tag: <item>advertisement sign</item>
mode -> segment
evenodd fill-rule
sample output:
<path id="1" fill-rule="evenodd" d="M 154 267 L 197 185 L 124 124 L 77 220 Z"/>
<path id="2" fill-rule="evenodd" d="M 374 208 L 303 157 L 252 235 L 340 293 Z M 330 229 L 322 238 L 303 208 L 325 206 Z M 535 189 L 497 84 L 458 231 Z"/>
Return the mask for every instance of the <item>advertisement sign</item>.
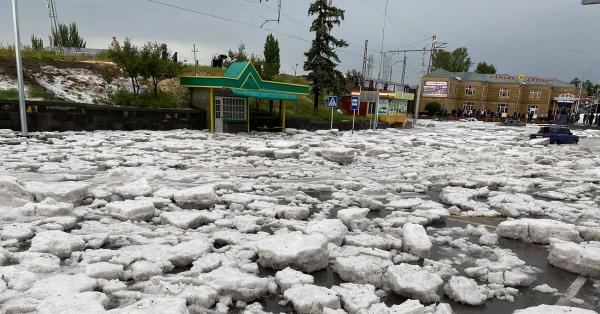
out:
<path id="1" fill-rule="evenodd" d="M 448 82 L 430 81 L 426 81 L 423 88 L 423 96 L 428 97 L 448 97 Z"/>

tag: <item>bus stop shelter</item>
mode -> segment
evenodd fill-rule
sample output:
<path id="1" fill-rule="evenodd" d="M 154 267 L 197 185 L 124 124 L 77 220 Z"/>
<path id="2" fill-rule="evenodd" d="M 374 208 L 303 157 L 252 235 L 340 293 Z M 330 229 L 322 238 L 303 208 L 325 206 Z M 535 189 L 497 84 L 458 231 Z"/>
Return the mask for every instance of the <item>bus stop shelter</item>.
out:
<path id="1" fill-rule="evenodd" d="M 287 104 L 297 102 L 300 96 L 309 95 L 310 89 L 308 85 L 292 84 L 263 80 L 258 72 L 250 62 L 237 62 L 231 64 L 225 72 L 223 77 L 203 76 L 184 76 L 180 78 L 180 85 L 190 89 L 190 106 L 207 111 L 207 123 L 211 132 L 216 133 L 250 132 L 251 113 L 249 99 L 268 100 L 272 109 L 273 102 L 278 101 L 280 105 L 281 130 L 285 129 L 285 113 Z"/>

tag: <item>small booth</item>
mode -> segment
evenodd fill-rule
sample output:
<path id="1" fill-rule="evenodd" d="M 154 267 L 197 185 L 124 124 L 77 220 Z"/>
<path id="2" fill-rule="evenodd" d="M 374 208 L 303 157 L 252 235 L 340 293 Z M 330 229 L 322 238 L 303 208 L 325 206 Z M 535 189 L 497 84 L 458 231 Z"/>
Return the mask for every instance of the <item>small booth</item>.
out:
<path id="1" fill-rule="evenodd" d="M 190 88 L 190 106 L 207 112 L 207 125 L 213 133 L 251 132 L 251 125 L 252 113 L 250 99 L 253 99 L 257 108 L 260 100 L 267 100 L 269 104 L 269 114 L 273 115 L 273 102 L 279 102 L 278 118 L 279 122 L 275 129 L 285 130 L 285 113 L 287 103 L 297 102 L 300 96 L 310 94 L 310 89 L 308 85 L 290 84 L 263 80 L 258 72 L 250 62 L 237 62 L 230 65 L 222 77 L 196 76 L 179 78 L 181 86 Z"/>
<path id="2" fill-rule="evenodd" d="M 357 90 L 352 90 L 351 94 L 344 98 L 342 107 L 347 114 L 353 114 L 351 107 L 351 97 L 360 96 L 360 105 L 357 114 L 364 117 L 375 118 L 377 107 L 379 112 L 378 116 L 380 121 L 392 125 L 404 124 L 410 116 L 408 112 L 408 107 L 409 101 L 414 101 L 414 94 L 405 92 L 396 92 L 388 86 L 383 89 L 376 90 L 371 87 L 370 90 L 366 88 L 361 91 Z"/>

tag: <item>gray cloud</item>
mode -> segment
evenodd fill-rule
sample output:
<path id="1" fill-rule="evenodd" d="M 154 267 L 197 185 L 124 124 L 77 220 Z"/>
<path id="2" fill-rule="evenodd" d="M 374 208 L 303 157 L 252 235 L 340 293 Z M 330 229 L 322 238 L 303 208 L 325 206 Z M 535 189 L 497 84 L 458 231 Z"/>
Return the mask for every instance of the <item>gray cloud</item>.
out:
<path id="1" fill-rule="evenodd" d="M 587 79 L 600 80 L 600 31 L 600 6 L 581 6 L 579 0 L 402 0 L 390 0 L 385 49 L 422 48 L 426 43 L 426 37 L 436 34 L 451 47 L 467 46 L 474 61 L 486 61 L 494 63 L 501 72 L 552 77 L 568 80 L 585 72 Z M 77 22 L 90 47 L 108 47 L 112 35 L 122 39 L 129 37 L 137 43 L 148 41 L 166 42 L 185 59 L 192 61 L 191 49 L 194 42 L 199 50 L 198 57 L 201 63 L 208 64 L 212 51 L 222 52 L 235 47 L 243 40 L 249 51 L 261 54 L 267 31 L 151 3 L 145 0 L 56 0 L 61 22 Z M 346 20 L 334 33 L 352 43 L 349 47 L 340 52 L 343 70 L 361 67 L 362 45 L 367 38 L 370 43 L 370 52 L 378 58 L 381 42 L 384 0 L 334 0 L 334 4 L 346 10 Z M 280 41 L 282 53 L 282 71 L 291 73 L 295 64 L 301 69 L 304 58 L 303 54 L 311 44 L 295 37 L 311 40 L 312 36 L 307 29 L 312 20 L 307 16 L 308 0 L 299 1 L 283 0 L 283 16 L 280 24 L 270 23 L 265 26 L 289 36 L 274 34 Z M 160 0 L 171 4 L 233 19 L 259 26 L 265 18 L 273 18 L 277 13 L 253 0 Z M 27 45 L 31 33 L 46 38 L 49 29 L 45 0 L 19 0 L 23 42 Z M 12 43 L 13 39 L 10 1 L 1 1 L 0 6 L 0 43 Z M 408 79 L 416 83 L 421 61 L 421 54 L 409 54 Z M 396 64 L 394 78 L 399 79 L 401 66 Z M 275 8 L 275 0 L 270 0 L 267 5 Z M 572 52 L 573 49 L 586 52 Z"/>

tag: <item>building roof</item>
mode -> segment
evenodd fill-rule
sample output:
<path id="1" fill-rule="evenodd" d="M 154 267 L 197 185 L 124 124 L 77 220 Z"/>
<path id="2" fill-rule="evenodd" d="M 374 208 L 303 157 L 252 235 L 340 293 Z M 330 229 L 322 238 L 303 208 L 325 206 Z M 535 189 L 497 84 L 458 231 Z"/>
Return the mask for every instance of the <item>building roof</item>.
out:
<path id="1" fill-rule="evenodd" d="M 231 89 L 235 95 L 262 99 L 296 101 L 298 100 L 298 95 L 307 95 L 311 92 L 309 85 L 292 84 L 263 80 L 258 72 L 250 62 L 237 62 L 230 65 L 225 72 L 223 77 L 214 77 L 206 76 L 198 77 L 192 76 L 180 77 L 180 85 L 185 87 L 208 88 L 214 89 L 219 88 L 224 88 Z"/>
<path id="2" fill-rule="evenodd" d="M 505 74 L 481 74 L 473 72 L 450 72 L 443 69 L 438 69 L 423 77 L 424 78 L 454 78 L 458 80 L 470 82 L 475 82 L 512 84 L 517 84 L 521 83 L 525 85 L 536 86 L 545 86 L 569 88 L 573 87 L 570 83 L 555 79 L 549 79 L 530 76 L 517 76 Z"/>

